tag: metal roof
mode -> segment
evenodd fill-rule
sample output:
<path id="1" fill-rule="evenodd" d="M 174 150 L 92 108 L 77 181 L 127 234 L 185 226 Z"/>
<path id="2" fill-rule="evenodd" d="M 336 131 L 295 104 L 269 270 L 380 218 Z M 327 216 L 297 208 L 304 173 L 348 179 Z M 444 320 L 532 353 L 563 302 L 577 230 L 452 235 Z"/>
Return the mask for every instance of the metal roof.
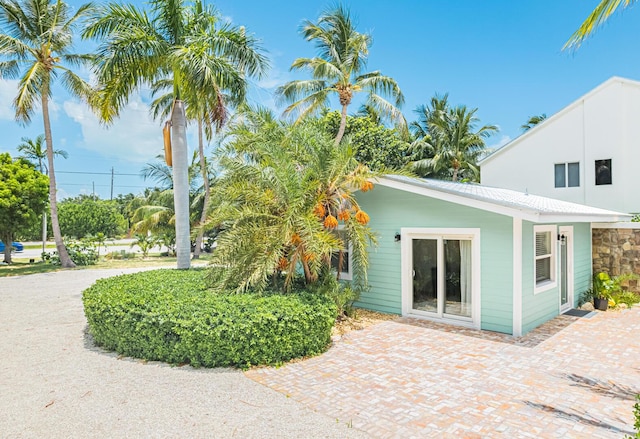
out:
<path id="1" fill-rule="evenodd" d="M 394 175 L 386 175 L 378 181 L 384 186 L 394 187 L 401 190 L 406 190 L 411 187 L 417 189 L 411 191 L 421 194 L 502 214 L 519 217 L 536 222 L 555 221 L 606 222 L 627 221 L 631 219 L 631 215 L 602 209 L 584 205 L 506 189 L 491 187 L 473 183 L 465 183 L 428 179 L 423 179 Z"/>

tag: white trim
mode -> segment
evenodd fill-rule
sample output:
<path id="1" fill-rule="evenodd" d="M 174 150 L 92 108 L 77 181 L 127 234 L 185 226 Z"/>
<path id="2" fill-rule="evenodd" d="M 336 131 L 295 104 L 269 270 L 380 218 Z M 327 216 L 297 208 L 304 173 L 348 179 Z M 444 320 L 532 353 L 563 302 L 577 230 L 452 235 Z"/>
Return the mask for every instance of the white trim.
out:
<path id="1" fill-rule="evenodd" d="M 486 157 L 479 161 L 478 165 L 482 166 L 506 150 L 511 148 L 530 136 L 534 133 L 539 131 L 544 127 L 548 126 L 554 121 L 558 120 L 565 114 L 577 107 L 584 104 L 584 102 L 614 83 L 618 83 L 625 84 L 637 87 L 640 87 L 640 82 L 621 77 L 613 76 L 591 90 L 556 113 L 552 115 L 539 124 L 528 130 L 502 147 L 496 150 Z"/>
<path id="2" fill-rule="evenodd" d="M 560 226 L 557 232 L 561 235 L 563 234 L 567 236 L 567 278 L 567 305 L 563 310 L 561 302 L 561 288 L 558 288 L 558 292 L 559 314 L 566 312 L 574 307 L 575 299 L 574 281 L 575 277 L 574 272 L 574 226 Z M 559 271 L 561 275 L 561 270 L 559 270 Z"/>
<path id="3" fill-rule="evenodd" d="M 534 295 L 550 290 L 557 287 L 557 232 L 557 225 L 534 225 L 533 232 L 533 269 Z M 550 269 L 550 280 L 538 285 L 536 278 L 536 262 L 537 258 L 536 253 L 536 233 L 545 233 L 550 232 L 551 242 Z"/>
<path id="4" fill-rule="evenodd" d="M 513 218 L 513 298 L 513 312 L 512 323 L 513 321 L 512 335 L 518 337 L 522 335 L 522 303 L 523 297 L 522 262 L 523 258 L 522 251 L 522 219 L 518 218 Z"/>
<path id="5" fill-rule="evenodd" d="M 601 223 L 595 222 L 591 224 L 593 229 L 640 229 L 640 222 L 627 222 L 605 223 Z"/>
<path id="6" fill-rule="evenodd" d="M 480 245 L 480 228 L 401 228 L 401 288 L 402 316 L 408 316 L 479 329 L 481 324 L 481 268 Z M 472 259 L 472 273 L 471 318 L 443 314 L 440 302 L 437 313 L 422 312 L 412 309 L 413 293 L 413 282 L 412 239 L 436 239 L 440 241 L 447 238 L 454 239 L 471 239 Z M 444 276 L 439 272 L 438 279 L 438 290 L 443 291 Z M 440 244 L 438 250 L 438 259 L 441 260 L 443 256 Z M 444 270 L 444 264 L 438 264 L 438 270 Z"/>

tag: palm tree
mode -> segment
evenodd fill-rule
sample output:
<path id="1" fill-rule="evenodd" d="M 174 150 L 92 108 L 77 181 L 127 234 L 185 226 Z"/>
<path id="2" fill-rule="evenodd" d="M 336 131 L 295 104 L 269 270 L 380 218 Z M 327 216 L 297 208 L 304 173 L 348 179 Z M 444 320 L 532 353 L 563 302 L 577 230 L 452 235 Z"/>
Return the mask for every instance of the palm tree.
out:
<path id="1" fill-rule="evenodd" d="M 337 230 L 341 221 L 351 246 L 356 285 L 365 285 L 368 262 L 366 247 L 368 243 L 375 243 L 375 237 L 367 225 L 368 215 L 361 210 L 352 193 L 357 189 L 369 190 L 373 185 L 368 180 L 376 175 L 356 161 L 352 148 L 346 143 L 343 148 L 335 148 L 335 142 L 316 121 L 311 120 L 292 126 L 276 120 L 266 110 L 245 114 L 240 124 L 232 126 L 233 139 L 219 160 L 223 171 L 214 189 L 213 197 L 216 201 L 209 217 L 209 225 L 224 227 L 218 236 L 212 264 L 226 269 L 218 271 L 218 280 L 224 288 L 244 289 L 249 287 L 264 288 L 268 281 L 284 273 L 285 287 L 289 286 L 300 265 L 307 283 L 315 283 L 331 264 L 331 255 L 346 250 L 346 243 Z"/>
<path id="2" fill-rule="evenodd" d="M 25 137 L 21 138 L 22 142 L 16 149 L 23 155 L 20 156 L 28 160 L 37 163 L 39 171 L 48 176 L 48 169 L 44 161 L 47 157 L 47 153 L 46 146 L 44 146 L 44 134 L 36 136 L 35 140 Z M 42 220 L 42 252 L 46 252 L 47 230 L 47 220 L 46 207 L 43 211 Z M 63 150 L 56 150 L 52 152 L 54 156 L 60 156 L 66 159 L 68 158 L 68 153 Z"/>
<path id="3" fill-rule="evenodd" d="M 521 125 L 521 129 L 526 132 L 527 131 L 544 121 L 547 117 L 548 116 L 544 113 L 543 113 L 539 115 L 530 116 L 526 123 L 526 124 Z"/>
<path id="4" fill-rule="evenodd" d="M 399 108 L 405 100 L 395 80 L 376 71 L 364 73 L 372 40 L 371 35 L 357 32 L 349 11 L 341 5 L 322 14 L 316 23 L 305 21 L 300 32 L 307 41 L 315 42 L 319 56 L 312 58 L 298 58 L 292 63 L 291 70 L 307 70 L 311 72 L 313 79 L 291 81 L 275 90 L 280 99 L 291 103 L 285 110 L 285 114 L 296 112 L 299 120 L 327 106 L 330 96 L 334 93 L 338 95 L 341 108 L 341 124 L 335 140 L 336 145 L 340 143 L 346 127 L 347 110 L 355 93 L 364 91 L 368 93 L 366 104 L 378 110 L 381 115 L 399 123 L 404 120 Z M 381 97 L 379 93 L 390 96 L 394 100 L 393 104 Z"/>
<path id="5" fill-rule="evenodd" d="M 420 115 L 420 119 L 412 124 L 412 129 L 417 139 L 412 145 L 414 159 L 411 163 L 414 170 L 423 176 L 430 175 L 447 178 L 456 181 L 463 175 L 476 181 L 479 177 L 478 161 L 486 151 L 485 139 L 498 131 L 498 127 L 491 125 L 485 125 L 476 130 L 479 120 L 476 115 L 477 108 L 469 110 L 466 106 L 449 107 L 447 94 L 441 98 L 436 95 L 431 102 L 431 107 L 422 105 L 416 110 Z"/>
<path id="6" fill-rule="evenodd" d="M 132 5 L 110 4 L 97 11 L 88 27 L 84 31 L 83 38 L 106 38 L 99 48 L 99 61 L 97 65 L 97 78 L 102 87 L 96 105 L 103 121 L 108 123 L 117 117 L 132 93 L 144 85 L 151 85 L 163 80 L 170 80 L 172 89 L 171 133 L 172 147 L 177 261 L 178 268 L 190 268 L 189 188 L 185 106 L 194 103 L 194 95 L 190 90 L 202 91 L 219 88 L 217 81 L 220 72 L 234 67 L 238 76 L 261 76 L 269 65 L 262 54 L 255 39 L 239 29 L 228 25 L 223 25 L 219 32 L 211 32 L 211 27 L 201 23 L 217 21 L 210 10 L 202 7 L 201 1 L 188 5 L 182 0 L 150 0 L 150 14 Z M 243 90 L 233 90 L 239 94 Z M 199 25 L 193 25 L 195 19 Z"/>
<path id="7" fill-rule="evenodd" d="M 621 5 L 623 9 L 636 3 L 637 0 L 601 0 L 601 1 L 592 12 L 572 35 L 568 41 L 564 45 L 563 50 L 569 48 L 578 48 L 586 38 L 587 38 L 617 10 Z"/>
<path id="8" fill-rule="evenodd" d="M 90 98 L 92 90 L 88 83 L 75 74 L 70 67 L 77 67 L 91 60 L 91 56 L 71 53 L 74 28 L 76 24 L 91 12 L 93 7 L 90 3 L 84 4 L 72 15 L 68 5 L 61 0 L 25 0 L 21 2 L 14 0 L 0 0 L 0 78 L 20 78 L 18 93 L 13 103 L 16 112 L 15 117 L 17 121 L 25 124 L 29 123 L 38 105 L 42 111 L 50 182 L 49 197 L 53 232 L 62 267 L 69 268 L 75 266 L 68 253 L 62 239 L 59 226 L 56 193 L 56 182 L 54 168 L 54 151 L 49 111 L 49 100 L 52 94 L 52 84 L 60 76 L 60 82 L 71 95 L 86 99 Z"/>

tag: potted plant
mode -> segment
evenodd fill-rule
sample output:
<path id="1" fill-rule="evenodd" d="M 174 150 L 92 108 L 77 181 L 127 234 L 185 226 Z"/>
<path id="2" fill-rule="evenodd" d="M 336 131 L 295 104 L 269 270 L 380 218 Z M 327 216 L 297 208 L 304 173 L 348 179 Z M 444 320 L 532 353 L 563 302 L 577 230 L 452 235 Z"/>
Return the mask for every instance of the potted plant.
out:
<path id="1" fill-rule="evenodd" d="M 605 272 L 601 272 L 593 275 L 593 285 L 592 292 L 593 296 L 594 308 L 599 310 L 606 311 L 608 308 L 609 302 L 612 298 L 612 292 L 613 282 L 609 275 Z"/>

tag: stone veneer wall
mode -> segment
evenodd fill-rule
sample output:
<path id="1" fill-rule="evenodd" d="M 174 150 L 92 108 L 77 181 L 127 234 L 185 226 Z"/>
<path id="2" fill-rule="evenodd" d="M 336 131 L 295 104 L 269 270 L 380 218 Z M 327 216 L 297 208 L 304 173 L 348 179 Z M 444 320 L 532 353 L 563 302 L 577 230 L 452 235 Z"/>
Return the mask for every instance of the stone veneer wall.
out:
<path id="1" fill-rule="evenodd" d="M 616 276 L 621 274 L 634 273 L 640 275 L 640 222 L 637 228 L 592 228 L 592 243 L 593 273 L 606 272 L 611 276 Z M 640 282 L 633 280 L 629 282 L 629 289 L 636 292 L 640 292 Z"/>

